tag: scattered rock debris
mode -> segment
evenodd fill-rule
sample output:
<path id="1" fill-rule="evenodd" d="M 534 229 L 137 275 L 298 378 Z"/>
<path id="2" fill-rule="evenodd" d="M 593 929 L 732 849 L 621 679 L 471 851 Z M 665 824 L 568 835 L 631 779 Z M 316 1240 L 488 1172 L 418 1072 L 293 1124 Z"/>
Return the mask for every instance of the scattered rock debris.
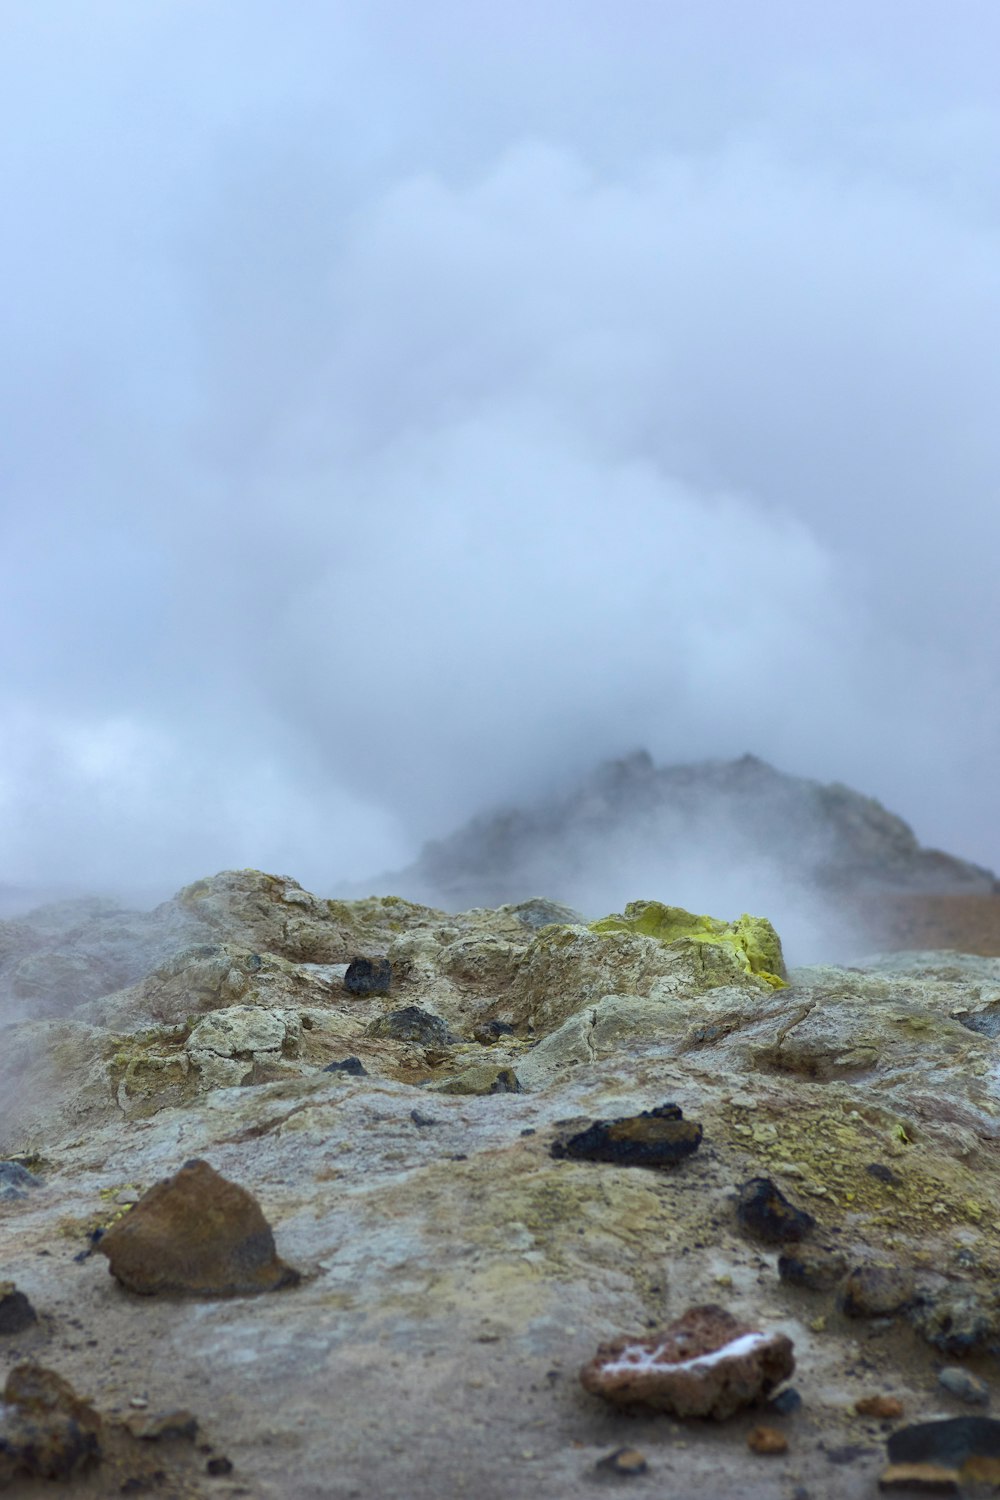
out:
<path id="1" fill-rule="evenodd" d="M 272 1232 L 254 1196 L 218 1174 L 206 1161 L 194 1160 L 147 1191 L 136 1205 L 105 1232 L 96 1249 L 109 1258 L 111 1274 L 128 1290 L 143 1295 L 170 1293 L 206 1297 L 226 1297 L 271 1291 L 297 1284 L 301 1275 L 277 1257 Z"/>
<path id="2" fill-rule="evenodd" d="M 552 1157 L 612 1163 L 625 1166 L 661 1167 L 675 1165 L 695 1152 L 701 1143 L 703 1131 L 699 1123 L 684 1120 L 681 1107 L 669 1103 L 637 1115 L 595 1122 L 585 1129 L 566 1138 L 556 1137 L 550 1148 Z"/>

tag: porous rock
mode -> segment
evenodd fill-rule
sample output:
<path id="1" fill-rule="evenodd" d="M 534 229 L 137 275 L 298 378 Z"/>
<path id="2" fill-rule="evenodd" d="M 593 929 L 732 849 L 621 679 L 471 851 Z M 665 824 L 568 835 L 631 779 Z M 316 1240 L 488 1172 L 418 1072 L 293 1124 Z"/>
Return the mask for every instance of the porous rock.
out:
<path id="1" fill-rule="evenodd" d="M 924 1295 L 915 1302 L 909 1314 L 910 1321 L 918 1333 L 936 1348 L 949 1356 L 960 1356 L 993 1351 L 1000 1345 L 1000 1302 L 995 1292 L 964 1287 L 948 1287 L 938 1292 Z"/>
<path id="2" fill-rule="evenodd" d="M 392 981 L 392 967 L 390 961 L 384 957 L 373 959 L 362 957 L 354 957 L 349 964 L 343 982 L 343 987 L 348 993 L 358 996 L 389 993 Z"/>
<path id="3" fill-rule="evenodd" d="M 842 1299 L 843 1310 L 849 1316 L 857 1318 L 874 1318 L 891 1315 L 901 1310 L 914 1296 L 914 1281 L 912 1273 L 904 1266 L 871 1263 L 857 1266 L 850 1272 L 844 1284 Z"/>
<path id="4" fill-rule="evenodd" d="M 194 1160 L 147 1191 L 135 1206 L 105 1233 L 96 1248 L 109 1259 L 111 1274 L 128 1290 L 143 1295 L 166 1293 L 208 1297 L 225 1297 L 258 1293 L 296 1284 L 301 1276 L 277 1256 L 272 1232 L 254 1196 L 220 1175 L 206 1161 Z"/>
<path id="5" fill-rule="evenodd" d="M 21 1363 L 11 1371 L 4 1386 L 0 1420 L 0 1484 L 5 1484 L 20 1476 L 47 1479 L 67 1479 L 100 1457 L 100 1417 L 89 1404 L 78 1396 L 70 1384 L 55 1372 L 35 1363 Z"/>
<path id="6" fill-rule="evenodd" d="M 804 1238 L 814 1226 L 815 1221 L 809 1213 L 794 1206 L 770 1178 L 756 1177 L 741 1183 L 737 1205 L 737 1220 L 742 1230 L 768 1244 L 778 1244 L 789 1241 L 796 1242 Z"/>
<path id="7" fill-rule="evenodd" d="M 620 1338 L 600 1346 L 593 1360 L 581 1370 L 580 1379 L 586 1389 L 618 1405 L 640 1404 L 686 1417 L 711 1417 L 722 1420 L 758 1400 L 790 1375 L 794 1369 L 793 1342 L 783 1333 L 766 1333 L 738 1320 L 720 1306 L 709 1304 L 692 1308 L 654 1338 Z"/>
<path id="8" fill-rule="evenodd" d="M 697 1122 L 685 1121 L 680 1106 L 670 1103 L 636 1115 L 595 1122 L 583 1130 L 553 1141 L 550 1150 L 553 1157 L 611 1163 L 628 1166 L 661 1167 L 675 1165 L 696 1151 L 702 1139 L 702 1126 Z"/>

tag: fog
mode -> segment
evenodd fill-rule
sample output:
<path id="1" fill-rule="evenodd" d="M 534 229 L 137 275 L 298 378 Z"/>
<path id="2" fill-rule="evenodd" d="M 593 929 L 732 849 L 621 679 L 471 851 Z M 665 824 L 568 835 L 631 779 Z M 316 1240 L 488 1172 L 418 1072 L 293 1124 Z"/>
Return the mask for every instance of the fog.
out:
<path id="1" fill-rule="evenodd" d="M 479 809 L 538 800 L 610 757 L 645 745 L 659 763 L 755 753 L 797 774 L 856 785 L 908 819 L 924 842 L 1000 867 L 1000 590 L 1000 381 L 1000 96 L 995 73 L 1000 17 L 992 3 L 848 3 L 823 13 L 796 5 L 556 0 L 544 7 L 258 0 L 72 0 L 56 8 L 4 0 L 0 72 L 3 334 L 0 344 L 0 885 L 162 895 L 204 873 L 245 864 L 283 872 L 322 892 L 402 864 Z"/>

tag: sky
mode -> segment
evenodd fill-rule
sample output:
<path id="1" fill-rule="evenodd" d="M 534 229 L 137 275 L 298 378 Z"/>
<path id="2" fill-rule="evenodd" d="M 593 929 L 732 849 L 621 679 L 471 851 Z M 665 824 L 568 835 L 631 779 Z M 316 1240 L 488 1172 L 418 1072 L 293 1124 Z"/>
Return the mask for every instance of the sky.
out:
<path id="1" fill-rule="evenodd" d="M 818 7 L 785 0 L 422 1 L 256 0 L 0 0 L 0 191 L 0 884 L 164 894 L 217 869 L 253 864 L 323 891 L 400 864 L 482 808 L 533 800 L 640 746 L 662 763 L 754 753 L 798 775 L 848 782 L 909 819 L 922 841 L 1000 868 L 1000 422 L 1000 82 L 1000 14 L 992 0 L 883 0 Z"/>

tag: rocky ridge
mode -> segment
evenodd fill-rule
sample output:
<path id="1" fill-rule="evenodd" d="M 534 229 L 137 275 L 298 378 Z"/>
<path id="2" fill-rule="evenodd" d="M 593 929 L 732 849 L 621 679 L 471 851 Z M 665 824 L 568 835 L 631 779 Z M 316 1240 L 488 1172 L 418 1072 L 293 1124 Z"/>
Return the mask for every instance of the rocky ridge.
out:
<path id="1" fill-rule="evenodd" d="M 244 870 L 197 882 L 152 914 L 87 911 L 0 924 L 6 977 L 53 940 L 80 963 L 61 1005 L 4 1027 L 0 1148 L 6 1159 L 1 1276 L 38 1314 L 0 1342 L 6 1372 L 30 1358 L 52 1367 L 112 1422 L 135 1401 L 194 1412 L 235 1466 L 209 1492 L 250 1495 L 311 1497 L 385 1494 L 570 1497 L 608 1473 L 609 1454 L 640 1449 L 627 1484 L 639 1496 L 678 1487 L 707 1496 L 871 1495 L 893 1421 L 856 1410 L 869 1397 L 893 1396 L 909 1420 L 952 1416 L 993 1381 L 1000 1342 L 1000 961 L 950 953 L 889 955 L 862 966 L 785 970 L 775 933 L 763 919 L 717 922 L 646 901 L 590 925 L 542 900 L 451 914 L 392 897 L 326 902 L 287 879 Z M 200 1162 L 257 1198 L 281 1257 L 302 1279 L 262 1298 L 136 1297 L 118 1285 L 90 1244 L 160 1180 Z M 601 1346 L 640 1344 L 693 1310 L 721 1305 L 738 1326 L 794 1345 L 795 1387 L 711 1426 L 606 1403 L 578 1380 Z M 650 1168 L 635 1142 L 684 1141 Z M 101 1495 L 99 1472 L 67 1481 L 67 1496 Z M 372 984 L 344 985 L 354 959 L 368 959 Z M 177 1493 L 203 1493 L 188 1456 Z M 937 1381 L 955 1364 L 971 1383 Z"/>
<path id="2" fill-rule="evenodd" d="M 451 908 L 518 901 L 540 889 L 587 911 L 592 909 L 594 891 L 612 888 L 645 864 L 669 877 L 670 868 L 687 869 L 701 850 L 710 867 L 744 866 L 757 872 L 769 870 L 774 884 L 808 883 L 830 898 L 872 890 L 990 892 L 998 886 L 992 871 L 920 844 L 910 826 L 876 800 L 838 783 L 828 784 L 784 773 L 750 754 L 733 761 L 710 761 L 658 767 L 646 751 L 604 763 L 572 790 L 537 807 L 504 810 L 477 817 L 448 838 L 428 844 L 413 866 L 383 878 L 382 886 Z"/>

